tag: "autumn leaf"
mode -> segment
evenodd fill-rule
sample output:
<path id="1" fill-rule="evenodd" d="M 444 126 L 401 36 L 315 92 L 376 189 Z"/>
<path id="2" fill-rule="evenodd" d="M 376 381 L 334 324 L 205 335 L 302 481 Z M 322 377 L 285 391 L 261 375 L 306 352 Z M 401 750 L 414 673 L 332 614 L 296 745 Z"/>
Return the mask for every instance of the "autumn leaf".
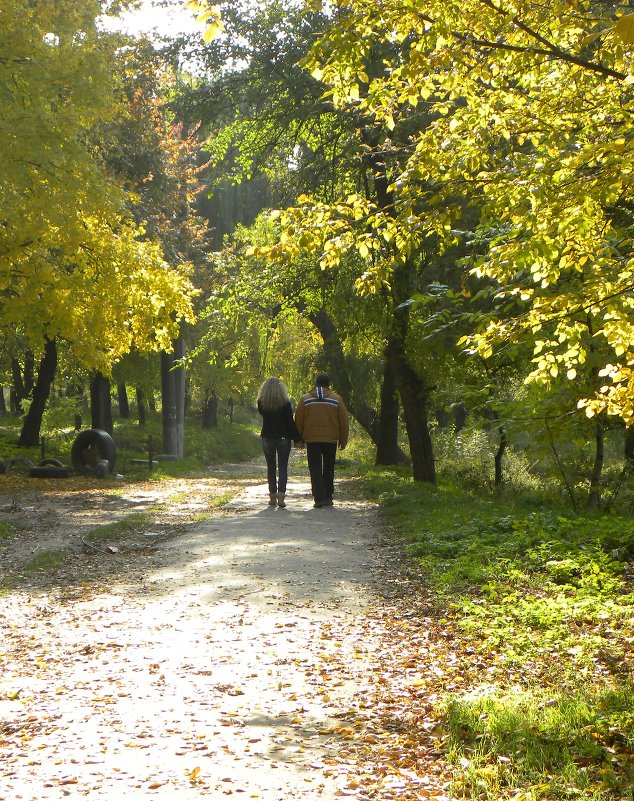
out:
<path id="1" fill-rule="evenodd" d="M 630 44 L 634 43 L 634 14 L 629 14 L 621 17 L 617 20 L 614 26 L 615 31 L 622 41 L 626 44 Z"/>

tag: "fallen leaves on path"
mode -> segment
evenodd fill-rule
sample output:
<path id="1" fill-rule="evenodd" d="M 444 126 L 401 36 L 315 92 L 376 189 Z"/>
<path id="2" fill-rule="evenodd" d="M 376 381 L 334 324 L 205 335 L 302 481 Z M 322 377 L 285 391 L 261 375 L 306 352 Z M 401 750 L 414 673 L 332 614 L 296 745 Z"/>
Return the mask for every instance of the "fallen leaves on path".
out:
<path id="1" fill-rule="evenodd" d="M 0 614 L 0 770 L 12 798 L 20 787 L 23 799 L 56 799 L 68 792 L 96 798 L 159 796 L 177 799 L 232 795 L 278 801 L 296 798 L 351 798 L 360 801 L 446 801 L 450 779 L 443 757 L 444 735 L 436 703 L 447 690 L 465 681 L 465 663 L 446 624 L 434 618 L 421 588 L 400 575 L 399 555 L 388 546 L 374 546 L 380 572 L 371 579 L 390 595 L 369 595 L 366 603 L 349 608 L 342 602 L 298 601 L 267 586 L 206 602 L 203 585 L 187 594 L 175 594 L 169 584 L 170 558 L 159 544 L 153 552 L 152 571 L 167 570 L 161 583 L 147 583 L 147 555 L 125 548 L 110 558 L 124 559 L 115 575 L 127 583 L 98 583 L 99 572 L 88 569 L 96 556 L 77 552 L 50 583 L 25 582 L 4 598 Z"/>

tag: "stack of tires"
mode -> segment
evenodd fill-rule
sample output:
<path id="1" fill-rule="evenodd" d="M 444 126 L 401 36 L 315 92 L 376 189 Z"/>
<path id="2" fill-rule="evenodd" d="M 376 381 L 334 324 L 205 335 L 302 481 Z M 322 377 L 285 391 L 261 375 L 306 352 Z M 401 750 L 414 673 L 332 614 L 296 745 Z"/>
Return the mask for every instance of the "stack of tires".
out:
<path id="1" fill-rule="evenodd" d="M 71 460 L 74 470 L 80 473 L 88 472 L 101 476 L 114 471 L 116 460 L 116 445 L 109 433 L 99 429 L 88 429 L 79 433 L 72 446 L 71 453 Z"/>

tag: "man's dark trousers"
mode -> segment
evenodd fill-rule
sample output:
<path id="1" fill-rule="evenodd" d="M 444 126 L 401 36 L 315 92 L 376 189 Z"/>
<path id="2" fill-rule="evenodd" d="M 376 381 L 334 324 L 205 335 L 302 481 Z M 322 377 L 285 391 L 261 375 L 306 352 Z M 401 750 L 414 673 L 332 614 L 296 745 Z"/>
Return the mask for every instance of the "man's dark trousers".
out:
<path id="1" fill-rule="evenodd" d="M 337 443 L 331 442 L 307 442 L 307 458 L 311 481 L 312 495 L 316 503 L 323 503 L 328 500 L 332 500 L 334 491 L 334 477 Z"/>

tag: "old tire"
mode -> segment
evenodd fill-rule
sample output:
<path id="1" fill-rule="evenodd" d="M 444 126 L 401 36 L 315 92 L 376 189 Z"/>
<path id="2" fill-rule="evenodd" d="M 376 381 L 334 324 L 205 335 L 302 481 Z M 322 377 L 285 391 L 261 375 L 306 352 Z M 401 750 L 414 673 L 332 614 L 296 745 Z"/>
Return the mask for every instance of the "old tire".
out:
<path id="1" fill-rule="evenodd" d="M 64 478 L 68 477 L 70 473 L 69 469 L 62 465 L 58 466 L 54 465 L 44 465 L 40 464 L 31 468 L 29 472 L 29 477 L 44 478 Z"/>
<path id="2" fill-rule="evenodd" d="M 28 472 L 34 466 L 32 461 L 25 457 L 11 457 L 6 464 L 6 472 Z"/>
<path id="3" fill-rule="evenodd" d="M 116 446 L 111 436 L 105 431 L 98 429 L 88 429 L 79 433 L 74 442 L 71 449 L 71 461 L 75 470 L 79 472 L 89 471 L 93 474 L 95 468 L 100 461 L 104 460 L 108 462 L 108 472 L 112 472 L 115 466 L 116 458 Z"/>
<path id="4" fill-rule="evenodd" d="M 64 467 L 63 463 L 57 459 L 51 458 L 46 458 L 37 463 L 36 467 L 48 466 L 52 466 L 60 468 Z"/>

